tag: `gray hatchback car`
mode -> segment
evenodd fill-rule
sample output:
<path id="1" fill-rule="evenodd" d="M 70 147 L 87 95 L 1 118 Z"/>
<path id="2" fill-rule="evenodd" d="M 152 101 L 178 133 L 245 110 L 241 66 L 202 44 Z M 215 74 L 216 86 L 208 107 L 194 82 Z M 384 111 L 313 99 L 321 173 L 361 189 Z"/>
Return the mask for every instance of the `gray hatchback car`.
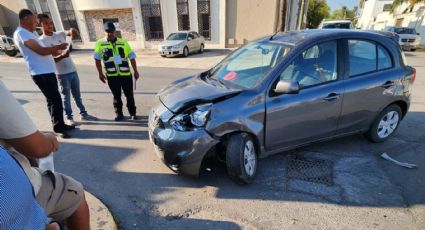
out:
<path id="1" fill-rule="evenodd" d="M 296 32 L 280 33 L 251 42 L 230 54 L 221 62 L 211 69 L 198 75 L 185 78 L 172 83 L 157 94 L 157 105 L 152 108 L 149 119 L 149 135 L 159 157 L 171 169 L 180 174 L 196 176 L 200 171 L 205 160 L 212 157 L 217 157 L 225 161 L 229 177 L 239 183 L 250 183 L 256 174 L 258 166 L 258 158 L 316 142 L 353 134 L 364 133 L 372 142 L 382 142 L 391 136 L 396 130 L 409 108 L 411 87 L 416 77 L 416 69 L 406 65 L 405 58 L 393 34 L 381 32 L 343 30 L 309 30 Z"/>

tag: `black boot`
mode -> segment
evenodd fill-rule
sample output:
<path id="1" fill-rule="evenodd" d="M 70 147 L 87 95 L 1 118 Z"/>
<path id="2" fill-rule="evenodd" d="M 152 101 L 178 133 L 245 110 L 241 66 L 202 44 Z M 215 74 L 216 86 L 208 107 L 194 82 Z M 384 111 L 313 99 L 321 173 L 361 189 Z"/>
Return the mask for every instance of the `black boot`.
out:
<path id="1" fill-rule="evenodd" d="M 124 118 L 123 114 L 117 114 L 114 120 L 116 121 L 120 121 L 124 120 Z"/>

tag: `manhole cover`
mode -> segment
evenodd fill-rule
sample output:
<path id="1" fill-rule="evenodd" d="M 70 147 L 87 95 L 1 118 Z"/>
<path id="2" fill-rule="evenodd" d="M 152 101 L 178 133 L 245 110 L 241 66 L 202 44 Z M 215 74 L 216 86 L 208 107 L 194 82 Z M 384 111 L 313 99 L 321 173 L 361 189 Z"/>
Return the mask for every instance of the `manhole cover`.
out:
<path id="1" fill-rule="evenodd" d="M 286 173 L 288 179 L 294 179 L 317 183 L 325 184 L 330 186 L 333 185 L 333 163 L 330 161 L 321 159 L 309 158 L 303 156 L 293 155 L 289 155 L 288 158 L 288 164 L 287 168 Z"/>

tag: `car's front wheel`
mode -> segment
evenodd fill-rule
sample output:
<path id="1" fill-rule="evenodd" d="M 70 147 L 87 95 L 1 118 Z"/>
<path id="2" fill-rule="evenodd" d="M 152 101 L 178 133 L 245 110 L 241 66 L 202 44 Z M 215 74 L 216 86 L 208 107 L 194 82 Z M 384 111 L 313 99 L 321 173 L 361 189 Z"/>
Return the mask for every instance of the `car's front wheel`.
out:
<path id="1" fill-rule="evenodd" d="M 236 182 L 240 184 L 246 184 L 251 182 L 254 178 L 256 174 L 258 163 L 258 151 L 255 146 L 253 138 L 249 134 L 243 133 L 239 133 L 231 136 L 228 141 L 226 155 L 226 159 L 227 171 L 230 178 Z"/>
<path id="2" fill-rule="evenodd" d="M 189 53 L 189 51 L 188 47 L 184 47 L 183 51 L 183 55 L 184 57 L 188 57 Z"/>
<path id="3" fill-rule="evenodd" d="M 381 112 L 376 119 L 372 125 L 370 129 L 366 135 L 370 141 L 378 143 L 382 142 L 388 139 L 395 132 L 398 127 L 402 117 L 402 113 L 401 108 L 397 105 L 390 105 Z"/>

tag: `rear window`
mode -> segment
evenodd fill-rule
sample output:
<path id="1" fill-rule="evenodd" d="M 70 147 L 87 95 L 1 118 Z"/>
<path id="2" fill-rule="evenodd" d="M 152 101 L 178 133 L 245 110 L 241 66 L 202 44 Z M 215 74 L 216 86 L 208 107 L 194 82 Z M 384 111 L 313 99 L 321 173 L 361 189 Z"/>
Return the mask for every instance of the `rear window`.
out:
<path id="1" fill-rule="evenodd" d="M 324 24 L 322 28 L 327 29 L 335 28 L 342 29 L 350 29 L 350 27 L 351 23 L 347 22 L 345 23 L 328 23 Z"/>
<path id="2" fill-rule="evenodd" d="M 413 28 L 394 28 L 394 32 L 398 34 L 416 34 L 416 30 Z"/>
<path id="3" fill-rule="evenodd" d="M 373 42 L 361 40 L 348 40 L 349 50 L 349 76 L 351 77 L 376 71 L 380 70 L 384 70 L 393 67 L 393 59 L 391 55 L 386 48 Z"/>

